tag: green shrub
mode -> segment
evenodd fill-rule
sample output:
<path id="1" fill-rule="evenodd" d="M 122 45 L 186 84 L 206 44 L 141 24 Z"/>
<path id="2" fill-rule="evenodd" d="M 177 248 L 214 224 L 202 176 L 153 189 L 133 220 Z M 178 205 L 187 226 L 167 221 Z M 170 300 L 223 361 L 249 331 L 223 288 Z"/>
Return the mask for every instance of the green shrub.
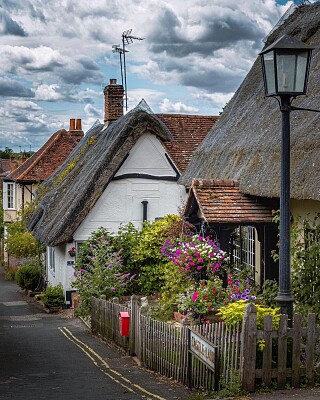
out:
<path id="1" fill-rule="evenodd" d="M 40 277 L 41 276 L 40 267 L 36 264 L 27 264 L 18 269 L 15 276 L 15 277 L 17 284 L 23 289 L 29 290 L 33 290 L 36 289 L 39 283 Z"/>
<path id="2" fill-rule="evenodd" d="M 58 307 L 63 305 L 65 301 L 64 296 L 62 284 L 61 283 L 55 286 L 48 286 L 45 291 L 42 301 L 46 307 Z"/>
<path id="3" fill-rule="evenodd" d="M 219 311 L 221 318 L 227 326 L 231 326 L 236 325 L 242 323 L 242 322 L 246 307 L 249 303 L 243 300 L 232 302 L 220 308 Z M 272 315 L 272 321 L 273 329 L 278 329 L 280 320 L 279 308 L 266 307 L 256 304 L 257 312 L 257 329 L 263 329 L 264 319 L 264 315 Z"/>
<path id="4" fill-rule="evenodd" d="M 179 226 L 181 222 L 181 218 L 175 215 L 168 215 L 159 221 L 157 221 L 144 223 L 138 243 L 132 250 L 132 256 L 134 260 L 140 267 L 139 282 L 141 286 L 141 292 L 145 295 L 151 295 L 157 293 L 165 283 L 164 273 L 164 265 L 168 262 L 167 258 L 162 255 L 161 249 L 167 239 L 173 238 L 177 234 L 176 230 Z"/>
<path id="5" fill-rule="evenodd" d="M 16 272 L 18 271 L 18 267 L 14 266 L 9 266 L 4 269 L 4 276 L 5 280 L 7 280 L 12 281 L 16 279 Z"/>

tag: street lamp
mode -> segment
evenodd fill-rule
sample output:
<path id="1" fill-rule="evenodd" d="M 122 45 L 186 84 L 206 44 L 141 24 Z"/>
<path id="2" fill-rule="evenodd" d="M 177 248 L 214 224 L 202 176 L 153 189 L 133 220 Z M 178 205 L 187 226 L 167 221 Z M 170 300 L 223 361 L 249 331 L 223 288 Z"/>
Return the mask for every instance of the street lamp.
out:
<path id="1" fill-rule="evenodd" d="M 291 100 L 297 96 L 306 94 L 311 56 L 313 47 L 307 45 L 288 35 L 284 35 L 260 53 L 262 65 L 265 90 L 266 97 L 280 97 L 280 110 L 282 114 L 282 134 L 281 157 L 281 179 L 280 202 L 280 226 L 279 291 L 276 299 L 279 305 L 282 314 L 287 314 L 291 321 L 293 312 L 293 298 L 291 293 L 290 274 L 290 111 L 295 110 L 302 109 L 291 106 Z"/>

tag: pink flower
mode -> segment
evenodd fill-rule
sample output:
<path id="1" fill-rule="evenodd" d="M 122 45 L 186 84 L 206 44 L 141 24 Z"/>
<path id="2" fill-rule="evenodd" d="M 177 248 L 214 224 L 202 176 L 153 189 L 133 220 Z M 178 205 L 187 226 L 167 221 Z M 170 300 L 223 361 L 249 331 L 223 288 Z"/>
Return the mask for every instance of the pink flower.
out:
<path id="1" fill-rule="evenodd" d="M 200 292 L 194 292 L 192 296 L 192 301 L 196 302 L 195 301 L 197 300 L 199 293 Z"/>
<path id="2" fill-rule="evenodd" d="M 197 269 L 198 271 L 202 269 L 202 266 L 197 266 Z"/>
<path id="3" fill-rule="evenodd" d="M 203 263 L 203 258 L 199 257 L 201 258 L 198 258 L 198 263 Z"/>
<path id="4" fill-rule="evenodd" d="M 189 262 L 189 266 L 195 266 L 195 263 L 193 262 Z"/>

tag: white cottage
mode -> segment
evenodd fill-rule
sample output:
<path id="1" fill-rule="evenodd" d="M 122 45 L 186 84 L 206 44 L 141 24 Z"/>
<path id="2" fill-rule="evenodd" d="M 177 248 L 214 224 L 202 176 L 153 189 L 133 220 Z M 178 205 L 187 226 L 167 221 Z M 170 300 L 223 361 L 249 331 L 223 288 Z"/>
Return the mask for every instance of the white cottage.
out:
<path id="1" fill-rule="evenodd" d="M 70 294 L 74 270 L 75 257 L 70 256 L 68 250 L 73 247 L 77 249 L 82 242 L 88 239 L 89 235 L 100 227 L 104 227 L 115 233 L 121 224 L 132 222 L 139 227 L 144 219 L 153 221 L 170 213 L 178 214 L 186 199 L 185 186 L 176 183 L 189 162 L 195 148 L 199 145 L 218 118 L 214 116 L 201 116 L 158 114 L 153 114 L 144 101 L 126 115 L 122 115 L 123 87 L 117 84 L 115 80 L 111 80 L 109 85 L 105 88 L 105 124 L 96 123 L 87 133 L 83 141 L 58 170 L 43 184 L 46 192 L 30 221 L 29 227 L 37 238 L 48 246 L 48 258 L 47 278 L 50 284 L 56 285 L 61 282 L 67 292 L 67 301 Z"/>

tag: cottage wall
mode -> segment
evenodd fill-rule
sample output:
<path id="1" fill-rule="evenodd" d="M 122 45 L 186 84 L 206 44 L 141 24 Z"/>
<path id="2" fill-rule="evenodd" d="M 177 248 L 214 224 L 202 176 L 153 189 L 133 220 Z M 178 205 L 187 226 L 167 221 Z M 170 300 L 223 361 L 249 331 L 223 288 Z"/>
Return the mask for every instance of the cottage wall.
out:
<path id="1" fill-rule="evenodd" d="M 91 233 L 101 227 L 105 227 L 111 232 L 117 232 L 120 225 L 132 222 L 137 228 L 141 227 L 143 220 L 143 202 L 147 201 L 147 219 L 153 221 L 168 214 L 178 214 L 186 199 L 186 191 L 184 186 L 177 184 L 178 171 L 174 164 L 167 156 L 161 141 L 153 134 L 145 133 L 136 143 L 108 186 L 73 235 L 74 242 L 55 247 L 55 274 L 48 267 L 48 277 L 49 283 L 55 285 L 61 282 L 66 291 L 70 290 L 74 271 L 72 264 L 75 259 L 70 257 L 67 250 L 71 247 L 88 239 Z"/>
<path id="2" fill-rule="evenodd" d="M 117 232 L 120 225 L 132 222 L 136 227 L 140 228 L 143 220 L 143 206 L 142 201 L 147 201 L 147 219 L 153 221 L 170 213 L 177 214 L 182 206 L 186 198 L 186 192 L 184 186 L 178 185 L 175 179 L 177 172 L 167 158 L 161 142 L 153 135 L 145 133 L 137 142 L 121 167 L 116 174 L 114 179 L 108 186 L 93 208 L 74 234 L 74 241 L 83 241 L 87 239 L 91 232 L 102 226 L 113 232 Z"/>

